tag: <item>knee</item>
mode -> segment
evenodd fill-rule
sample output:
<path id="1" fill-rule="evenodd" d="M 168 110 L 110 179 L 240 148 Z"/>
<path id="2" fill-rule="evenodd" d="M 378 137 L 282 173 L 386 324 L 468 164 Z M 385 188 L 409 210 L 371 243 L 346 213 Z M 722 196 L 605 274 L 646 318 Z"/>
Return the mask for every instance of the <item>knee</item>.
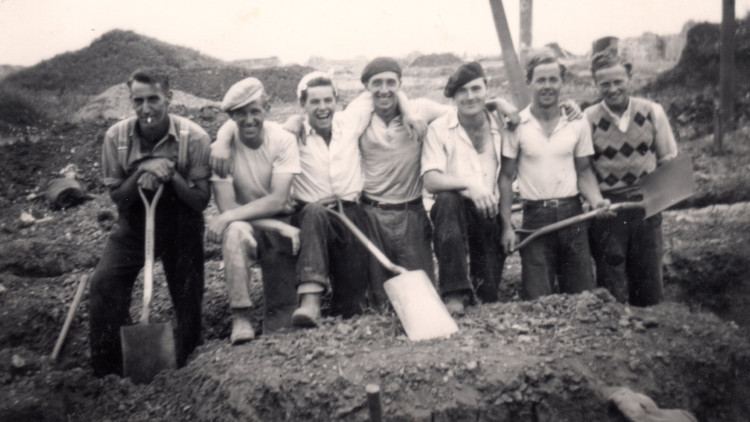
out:
<path id="1" fill-rule="evenodd" d="M 452 209 L 462 205 L 463 201 L 463 197 L 458 193 L 454 191 L 446 191 L 444 192 L 440 192 L 435 198 L 435 206 L 446 209 Z"/>
<path id="2" fill-rule="evenodd" d="M 224 252 L 230 252 L 238 249 L 248 244 L 255 246 L 256 242 L 254 236 L 254 231 L 251 225 L 244 221 L 236 221 L 229 224 L 224 234 L 222 246 Z"/>

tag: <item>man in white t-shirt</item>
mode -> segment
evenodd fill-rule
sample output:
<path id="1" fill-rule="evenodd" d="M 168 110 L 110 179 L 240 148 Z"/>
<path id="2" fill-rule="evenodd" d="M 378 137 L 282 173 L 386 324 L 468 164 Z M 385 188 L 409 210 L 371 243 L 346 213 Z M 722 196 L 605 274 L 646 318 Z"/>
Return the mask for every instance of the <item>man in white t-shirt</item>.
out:
<path id="1" fill-rule="evenodd" d="M 270 106 L 261 81 L 251 77 L 238 82 L 229 89 L 220 107 L 232 117 L 217 132 L 217 142 L 230 142 L 232 175 L 222 178 L 214 175 L 211 180 L 214 195 L 220 214 L 208 221 L 206 237 L 211 241 L 221 242 L 228 292 L 233 323 L 230 343 L 237 344 L 254 339 L 255 331 L 251 324 L 249 311 L 253 305 L 248 289 L 251 276 L 250 268 L 258 259 L 261 264 L 266 302 L 266 318 L 273 318 L 269 313 L 269 300 L 281 309 L 290 310 L 279 317 L 288 321 L 296 303 L 294 288 L 294 261 L 291 257 L 299 246 L 298 229 L 286 223 L 291 210 L 289 195 L 293 177 L 300 172 L 299 155 L 295 137 L 273 122 L 265 121 Z M 291 249 L 284 246 L 283 237 L 291 241 Z"/>
<path id="2" fill-rule="evenodd" d="M 527 66 L 527 82 L 533 94 L 531 105 L 521 112 L 521 122 L 513 135 L 505 138 L 503 142 L 500 182 L 500 203 L 504 226 L 502 239 L 506 252 L 512 252 L 515 241 L 515 234 L 510 222 L 513 177 L 517 169 L 520 195 L 524 202 L 523 229 L 533 230 L 582 213 L 581 194 L 594 208 L 607 207 L 609 202 L 601 197 L 589 160 L 594 153 L 590 131 L 586 119 L 570 121 L 564 118 L 558 105 L 559 97 L 565 74 L 565 67 L 551 55 L 538 55 L 531 58 Z M 595 287 L 591 254 L 589 248 L 586 223 L 579 223 L 535 239 L 521 250 L 522 264 L 521 298 L 532 299 L 558 291 L 562 293 L 576 293 Z M 560 288 L 555 289 L 555 280 Z"/>

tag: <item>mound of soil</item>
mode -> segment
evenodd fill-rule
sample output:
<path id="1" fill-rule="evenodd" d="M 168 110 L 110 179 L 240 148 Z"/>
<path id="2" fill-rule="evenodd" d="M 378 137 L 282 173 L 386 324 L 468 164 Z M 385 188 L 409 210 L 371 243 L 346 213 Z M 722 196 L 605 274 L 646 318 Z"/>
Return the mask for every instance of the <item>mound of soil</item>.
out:
<path id="1" fill-rule="evenodd" d="M 456 67 L 462 64 L 462 59 L 451 53 L 444 53 L 440 54 L 430 54 L 417 57 L 410 65 L 410 67 L 443 67 L 447 66 L 452 67 Z"/>

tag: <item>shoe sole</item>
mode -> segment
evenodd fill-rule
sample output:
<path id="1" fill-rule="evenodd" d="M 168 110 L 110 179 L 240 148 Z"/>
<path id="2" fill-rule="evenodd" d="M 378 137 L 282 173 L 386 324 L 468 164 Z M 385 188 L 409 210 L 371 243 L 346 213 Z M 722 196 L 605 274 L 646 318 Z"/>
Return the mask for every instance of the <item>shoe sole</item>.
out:
<path id="1" fill-rule="evenodd" d="M 292 324 L 297 327 L 310 328 L 317 327 L 317 321 L 309 315 L 301 313 L 299 314 L 294 313 L 292 317 Z"/>

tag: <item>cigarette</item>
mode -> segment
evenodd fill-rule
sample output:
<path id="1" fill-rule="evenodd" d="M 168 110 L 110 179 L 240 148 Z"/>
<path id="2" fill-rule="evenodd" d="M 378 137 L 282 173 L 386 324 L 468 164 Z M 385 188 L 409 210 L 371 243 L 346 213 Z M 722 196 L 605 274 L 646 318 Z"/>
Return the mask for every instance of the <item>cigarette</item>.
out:
<path id="1" fill-rule="evenodd" d="M 152 118 L 149 116 L 147 119 L 147 123 L 150 123 L 148 124 L 152 123 Z"/>

